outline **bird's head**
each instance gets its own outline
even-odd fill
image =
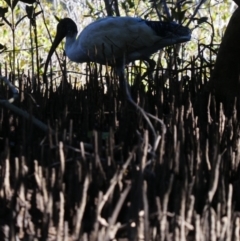
[[[57,30],[55,38],[53,42],[50,50],[47,57],[44,70],[43,79],[44,77],[44,82],[46,82],[46,74],[49,62],[50,62],[51,57],[61,41],[62,41],[64,37],[72,37],[76,35],[77,33],[77,27],[75,23],[72,19],[68,18],[65,18],[60,20],[57,26]]]

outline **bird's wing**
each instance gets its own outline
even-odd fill
[[[95,22],[87,26],[81,33],[79,37],[78,41],[83,51],[90,56],[91,59],[101,62],[105,63],[106,59],[111,60],[121,58],[125,54],[126,56],[130,54],[138,51],[152,46],[156,43],[160,41],[162,38],[156,34],[156,33],[152,28],[148,26],[144,20],[138,18],[124,17],[109,17]]]

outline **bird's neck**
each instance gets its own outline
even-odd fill
[[[70,60],[74,62],[81,63],[90,61],[90,60],[87,54],[82,50],[81,46],[77,40],[75,35],[72,36],[67,36],[66,38],[65,47],[65,51],[67,56]]]

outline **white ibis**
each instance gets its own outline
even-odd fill
[[[144,60],[149,61],[149,57],[160,49],[167,46],[188,41],[190,40],[191,34],[190,29],[174,22],[150,21],[139,18],[129,17],[105,17],[90,24],[85,28],[83,30],[77,38],[78,33],[76,24],[71,18],[65,18],[60,20],[57,26],[57,32],[51,48],[48,55],[45,66],[44,75],[45,76],[51,56],[64,37],[66,37],[65,50],[66,55],[70,60],[78,63],[89,62],[95,62],[101,64],[106,64],[118,67],[122,67],[123,62],[127,64],[128,63],[137,60]]]

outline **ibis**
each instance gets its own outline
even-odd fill
[[[71,61],[79,63],[88,62],[95,62],[101,64],[107,64],[117,68],[136,60],[141,60],[150,61],[150,56],[162,48],[171,45],[184,42],[189,41],[191,37],[191,33],[190,29],[174,22],[158,21],[151,21],[133,17],[105,17],[107,18],[102,18],[86,26],[78,36],[77,24],[71,18],[65,18],[60,20],[57,26],[57,32],[46,60],[44,72],[44,76],[46,76],[47,69],[52,55],[61,41],[66,37],[65,48],[66,55]]]

